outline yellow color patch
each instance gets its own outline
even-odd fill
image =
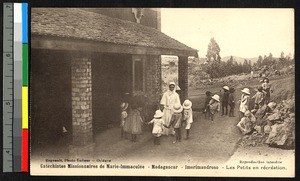
[[[28,129],[28,87],[22,87],[22,129]]]

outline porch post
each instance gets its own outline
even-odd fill
[[[178,59],[178,79],[179,87],[181,88],[180,97],[181,102],[188,98],[188,57],[186,56],[179,56]]]
[[[92,125],[92,85],[91,58],[87,56],[85,57],[79,57],[73,56],[71,63],[72,73],[71,78],[72,84],[72,115],[73,137],[73,141],[70,147],[70,155],[83,155],[88,156],[93,154],[94,150],[93,136]]]

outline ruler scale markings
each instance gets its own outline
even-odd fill
[[[13,108],[10,106],[13,106],[13,95],[12,97],[13,90],[10,88],[13,88],[11,82],[13,82],[13,71],[8,71],[13,69],[13,67],[9,65],[13,65],[13,40],[12,42],[13,36],[13,3],[4,3],[3,9],[3,75],[7,75],[10,77],[3,76],[3,133],[3,172],[13,172],[13,162],[10,160],[13,160],[13,132],[8,132],[5,130],[12,130],[13,126],[12,120],[13,114]],[[5,27],[12,27],[10,28],[4,28]]]

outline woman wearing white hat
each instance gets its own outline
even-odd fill
[[[250,95],[250,91],[249,88],[245,88],[241,90],[242,94],[240,101],[240,105],[239,109],[240,113],[239,119],[242,119],[240,118],[244,117],[244,113],[248,110],[249,110]]]
[[[218,95],[214,95],[210,101],[209,103],[210,111],[210,116],[212,123],[214,120],[214,115],[218,112],[220,111],[220,96]]]
[[[169,126],[171,118],[173,113],[172,106],[176,104],[181,104],[179,96],[178,92],[177,94],[175,89],[176,85],[175,82],[170,82],[169,85],[169,90],[164,93],[160,102],[164,109],[163,108],[164,117],[163,115],[164,124]],[[165,128],[164,127],[163,132],[164,135],[173,134],[175,133],[173,128]]]
[[[193,122],[193,117],[192,106],[192,102],[188,99],[184,101],[183,106],[183,119],[186,123],[186,128],[185,126],[186,132],[186,139],[189,139],[189,135],[191,126]]]

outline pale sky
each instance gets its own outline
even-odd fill
[[[188,9],[168,8],[161,8],[161,28],[164,33],[193,48],[197,49],[200,57],[205,57],[208,45],[211,37],[214,37],[221,49],[220,55],[223,57],[232,55],[247,58],[252,58],[261,55],[268,55],[272,53],[274,57],[279,57],[282,51],[286,54],[294,55],[294,13],[293,9],[202,9],[192,8]]]

